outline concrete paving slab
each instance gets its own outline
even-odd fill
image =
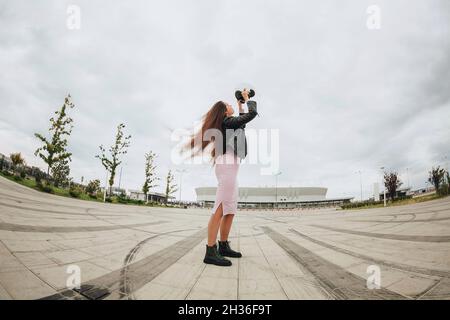
[[[199,300],[197,299],[212,300],[222,299],[227,300],[237,300],[238,284],[238,278],[225,278],[205,276],[202,276],[194,285],[186,298],[186,299],[191,300]]]
[[[0,299],[257,299],[450,299],[450,197],[414,205],[366,210],[338,211],[332,209],[288,211],[238,211],[229,238],[231,247],[244,255],[241,259],[231,258],[233,265],[227,268],[204,264],[207,225],[210,214],[209,209],[188,209],[158,208],[105,204],[60,197],[35,191],[0,178]],[[82,290],[77,291],[66,288],[67,268],[71,263],[81,267]],[[374,290],[367,289],[368,265],[378,265],[381,271],[382,289]]]
[[[8,294],[14,299],[18,299],[25,300],[41,298],[41,297],[53,294],[56,292],[53,288],[37,276],[28,270],[19,270],[21,271],[0,272],[0,281],[1,285]]]

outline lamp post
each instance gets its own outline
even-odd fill
[[[383,177],[382,181],[384,189],[384,199],[383,197],[384,203],[384,207],[386,207],[386,187],[384,183],[384,171],[385,167],[384,166],[379,169],[383,170]]]
[[[445,155],[443,159],[445,162],[446,171],[448,172],[449,168],[448,163],[448,157],[446,156]]]
[[[181,193],[182,181],[182,177],[183,173],[187,172],[187,170],[185,169],[176,169],[176,172],[179,173],[180,173],[180,179],[179,196],[179,203],[181,207]]]
[[[410,188],[410,183],[409,172],[409,168],[406,168],[407,174],[407,175],[408,188]]]
[[[283,172],[279,171],[275,173],[274,172],[276,183],[275,190],[276,188],[275,200],[276,208],[278,208],[278,199],[277,188],[277,184],[278,176]]]
[[[122,174],[122,170],[123,166],[121,166],[120,171],[119,177],[119,181],[118,188],[120,192],[121,182]]]
[[[105,185],[104,192],[103,202],[106,202],[106,194],[108,179],[108,171],[106,171]]]
[[[354,173],[359,173],[360,181],[360,201],[362,202],[363,195],[362,188],[362,177],[361,173],[362,174],[361,170],[359,170]]]
[[[118,187],[120,193],[121,184],[122,174],[122,170],[123,166],[125,166],[128,164],[127,163],[123,164],[120,168],[119,181]]]

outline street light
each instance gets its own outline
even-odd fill
[[[106,202],[106,197],[108,178],[108,171],[106,171],[105,185],[104,192],[103,202]]]
[[[126,163],[124,164],[120,167],[119,182],[118,187],[120,193],[121,184],[122,172],[123,165],[124,166],[125,166],[128,164]]]
[[[180,180],[179,197],[179,203],[181,207],[181,193],[182,181],[182,177],[183,173],[187,172],[187,170],[185,169],[176,169],[176,172],[179,173],[180,173]]]
[[[359,173],[360,179],[360,201],[362,202],[363,195],[362,190],[362,181],[361,170],[359,170],[354,173]]]
[[[122,170],[123,166],[121,166],[120,171],[119,177],[119,181],[118,188],[120,192],[121,182],[122,174]]]
[[[407,175],[408,188],[410,188],[410,183],[409,172],[409,168],[406,168],[407,174]]]
[[[386,187],[384,183],[384,176],[383,174],[383,178],[382,182],[384,187],[384,200],[383,198],[384,202],[384,207],[386,207]],[[385,168],[384,166],[379,169],[383,170],[385,169]],[[384,174],[384,171],[383,172]]]
[[[278,203],[277,188],[277,184],[278,176],[283,172],[279,171],[275,173],[274,173],[276,181],[276,189],[275,187],[276,191],[275,200],[276,208],[278,208]]]

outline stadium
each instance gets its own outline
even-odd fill
[[[336,207],[351,201],[352,197],[330,198],[326,198],[327,188],[319,187],[240,187],[238,191],[238,208],[283,208],[287,209],[298,208],[325,207]],[[204,207],[212,207],[214,204],[217,187],[199,187],[195,189],[197,197],[197,202]]]

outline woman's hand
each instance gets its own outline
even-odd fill
[[[246,103],[249,99],[249,92],[248,90],[244,88],[243,92],[242,90],[242,95],[244,99],[244,100]]]

